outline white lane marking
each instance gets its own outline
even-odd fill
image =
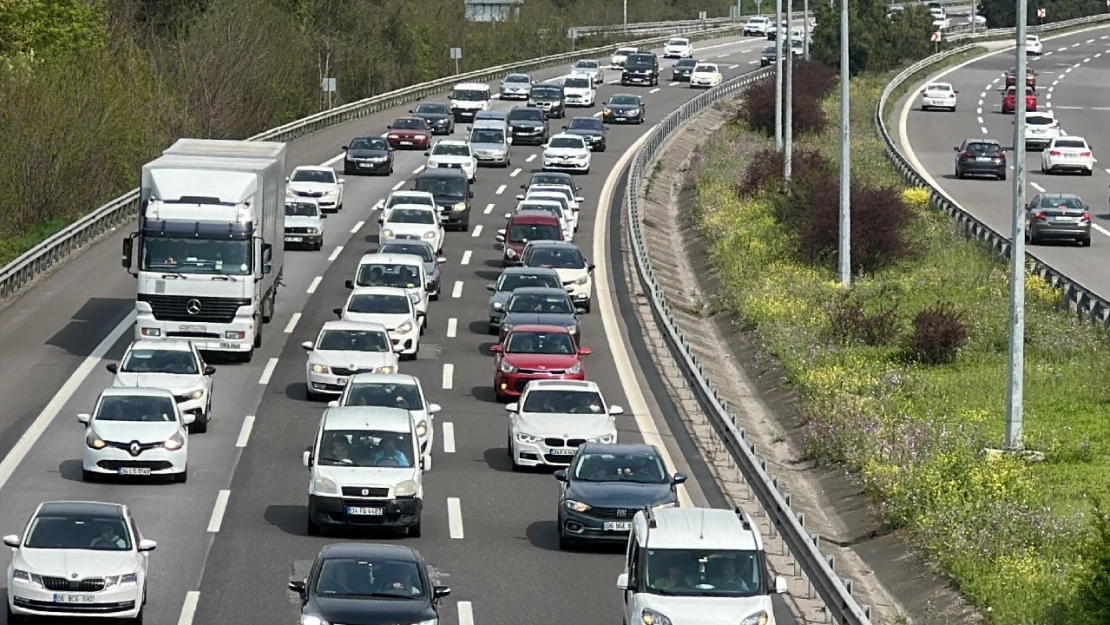
[[[449,528],[449,534],[452,539],[464,539],[464,534],[460,498],[450,497],[447,500],[447,505]]]
[[[1088,63],[1091,59],[1091,57],[1087,57],[1081,62],[1086,63]]]
[[[1039,184],[1035,182],[1030,182],[1030,185],[1039,192],[1043,193],[1046,191],[1044,187]]]
[[[460,601],[458,604],[458,621],[459,625],[474,625],[474,619],[472,605],[471,601]]]
[[[259,378],[259,384],[264,385],[268,385],[279,361],[279,357],[272,357],[267,362]]]
[[[718,55],[714,58],[724,58],[730,55],[728,54],[730,53],[725,53],[723,54]]]
[[[485,214],[491,214],[494,208],[495,208],[495,204],[491,203],[485,207],[485,208],[483,212]]]
[[[312,281],[306,291],[309,294],[313,294],[316,290],[320,284],[322,280],[322,276],[316,276]]]
[[[442,370],[442,389],[449,390],[452,388],[453,382],[454,366],[453,364],[445,363]]]
[[[191,625],[195,616],[200,596],[200,591],[189,591],[186,595],[184,603],[178,620],[176,625]]]
[[[341,160],[345,157],[346,153],[341,153],[336,156],[329,159],[320,165],[324,167],[328,167]]]
[[[510,177],[515,177],[519,175],[521,173],[522,169],[520,168],[516,168],[510,173]]]
[[[402,180],[398,182],[392,187],[393,192],[399,190],[404,186],[406,181]]]
[[[655,88],[651,90],[650,89],[649,94],[653,94],[658,92],[662,89],[658,88]]]
[[[526,163],[529,163],[535,160],[536,156],[536,154],[530,154],[525,160]]]
[[[446,338],[455,338],[457,334],[457,327],[458,319],[453,317],[448,319],[446,334]]]
[[[483,225],[479,224],[474,227],[474,228],[471,235],[473,238],[478,238],[481,234],[483,227]]]
[[[291,317],[289,321],[284,329],[284,334],[291,334],[294,330],[302,315],[302,312],[295,312]]]
[[[454,424],[451,422],[445,422],[442,426],[441,437],[443,441],[443,449],[444,453],[455,453],[456,449],[455,442],[455,433]]]
[[[599,116],[603,115],[603,111],[600,111],[596,112],[591,116],[596,117],[601,117]]]
[[[364,221],[358,221],[353,227],[350,231],[351,234],[357,234],[364,226],[366,222]]]
[[[1067,74],[1071,72],[1074,68],[1075,67],[1070,67],[1065,70],[1065,74]]]
[[[1110,168],[1108,168],[1106,169],[1105,170],[1108,175],[1110,175]]]
[[[753,60],[748,62],[749,65],[754,65],[760,62],[761,61],[755,60]]]
[[[0,463],[0,489],[9,480],[18,466],[33,448],[49,426],[76,392],[93,369],[99,366],[106,353],[124,334],[132,330],[136,314],[132,311],[105,337],[81,363],[73,373],[62,385],[54,396],[38,415]]]
[[[247,446],[253,427],[256,417],[252,415],[247,415],[245,418],[236,442],[236,448],[244,448]]]
[[[740,66],[738,65],[739,64],[729,65],[728,69],[730,69],[730,70],[738,68]]]
[[[208,533],[218,533],[221,528],[223,519],[230,496],[230,490],[224,489],[219,491],[210,519],[207,529]]]
[[[463,290],[463,281],[455,281],[452,292],[452,298],[460,298]]]
[[[984,134],[989,134],[989,132],[987,128],[985,127],[981,127],[981,132]]]
[[[1093,38],[1086,40],[1085,44],[1090,44],[1094,42],[1096,40]]]
[[[679,85],[681,83],[677,82],[671,82],[667,85],[670,87],[674,87]]]
[[[1063,52],[1068,50],[1068,48],[1067,46],[1063,46],[1056,51],[1059,52]]]
[[[508,186],[503,184],[499,186],[495,192],[496,195],[500,195],[504,192],[507,187]]]
[[[1103,53],[1100,52],[1100,53],[1095,54],[1093,58],[1097,59],[1101,57]]]
[[[977,118],[977,122],[981,124],[981,126],[985,124],[985,123],[982,117],[980,116],[978,117]]]
[[[460,263],[462,265],[469,265],[473,251],[467,250],[463,254]]]
[[[376,202],[372,209],[374,211],[380,210],[384,205],[385,204],[385,200],[384,198]]]
[[[425,168],[426,167],[422,165],[413,170],[413,175],[417,175],[422,172]]]
[[[337,246],[328,258],[327,261],[330,262],[334,262],[338,257],[343,250],[343,246]]]

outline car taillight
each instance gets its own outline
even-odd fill
[[[962,158],[971,158],[973,155],[969,152],[964,152],[960,153],[959,157]]]
[[[1084,212],[1080,219],[1081,222],[1090,222],[1091,220],[1090,216],[1088,212]]]
[[[1079,153],[1080,158],[1081,157],[1089,157],[1093,154],[1089,151],[1084,151]]]
[[[1004,153],[1000,152],[994,154],[993,158],[1000,160],[1005,161],[1005,157]]]
[[[1050,156],[1060,156],[1061,154],[1059,151],[1055,150],[1050,150],[1049,153]]]
[[[1034,216],[1035,219],[1040,220],[1045,220],[1046,218],[1045,214],[1044,213],[1039,211]]]

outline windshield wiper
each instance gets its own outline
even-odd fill
[[[161,276],[163,279],[167,278],[182,279],[186,279],[185,275],[179,272],[175,271],[170,271],[163,269],[157,270],[163,272]]]

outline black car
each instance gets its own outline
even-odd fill
[[[777,47],[774,45],[765,47],[761,54],[761,67],[765,67],[776,64],[777,59]]]
[[[455,124],[454,117],[448,104],[436,102],[427,102],[419,104],[408,112],[413,116],[421,118],[426,120],[431,128],[433,135],[449,135],[453,133],[455,128]]]
[[[420,172],[415,179],[413,189],[431,193],[433,197],[445,228],[453,228],[468,232],[471,209],[471,200],[474,195],[466,175],[461,169],[445,168],[426,168]]]
[[[586,141],[592,151],[599,152],[604,152],[606,149],[606,136],[607,130],[601,120],[593,117],[576,117],[571,120],[569,124],[563,127],[565,134],[582,136]]]
[[[301,623],[342,623],[346,625],[390,625],[396,623],[438,622],[439,616],[439,601],[451,593],[449,587],[437,584],[428,574],[428,566],[422,556],[412,548],[399,545],[366,543],[347,543],[325,545],[315,558],[306,576],[289,580],[288,588],[299,595],[301,602]]]
[[[545,84],[537,84],[533,86],[529,95],[528,106],[539,109],[544,112],[546,118],[561,118],[565,117],[565,96],[561,85]]]
[[[689,82],[690,76],[698,62],[695,58],[679,59],[672,67],[671,82]]]
[[[393,173],[394,157],[393,150],[385,139],[378,137],[355,137],[343,149],[345,153],[343,170],[346,175],[365,174],[390,175]]]
[[[514,146],[530,143],[536,145],[543,145],[549,139],[549,126],[544,113],[540,109],[516,106],[508,114],[508,122]]]
[[[635,513],[646,508],[678,505],[677,486],[688,479],[683,473],[670,474],[657,447],[647,444],[604,444],[586,442],[579,447],[569,467],[555,472],[555,478],[564,484],[559,502],[557,524],[560,549],[566,549],[581,541],[627,541]]]
[[[992,139],[965,139],[961,145],[953,148],[957,154],[955,158],[955,175],[959,180],[969,176],[987,175],[995,177],[1001,180],[1006,180],[1007,172],[1007,164],[1004,150],[999,142]]]
[[[627,94],[617,94],[610,97],[604,106],[602,120],[606,123],[617,123],[615,122],[642,124],[645,118],[645,106],[640,96]]]
[[[572,175],[565,172],[540,172],[533,173],[527,184],[521,185],[521,189],[527,190],[530,187],[536,185],[561,185],[569,187],[573,191],[576,196],[582,195],[577,183]]]
[[[658,59],[653,53],[637,53],[628,56],[621,76],[621,86],[633,85],[657,86],[659,82],[659,68]]]

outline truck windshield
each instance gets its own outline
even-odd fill
[[[141,269],[145,271],[165,271],[184,274],[232,275],[239,276],[250,275],[253,268],[250,240],[220,240],[188,239],[165,237],[144,237]]]

